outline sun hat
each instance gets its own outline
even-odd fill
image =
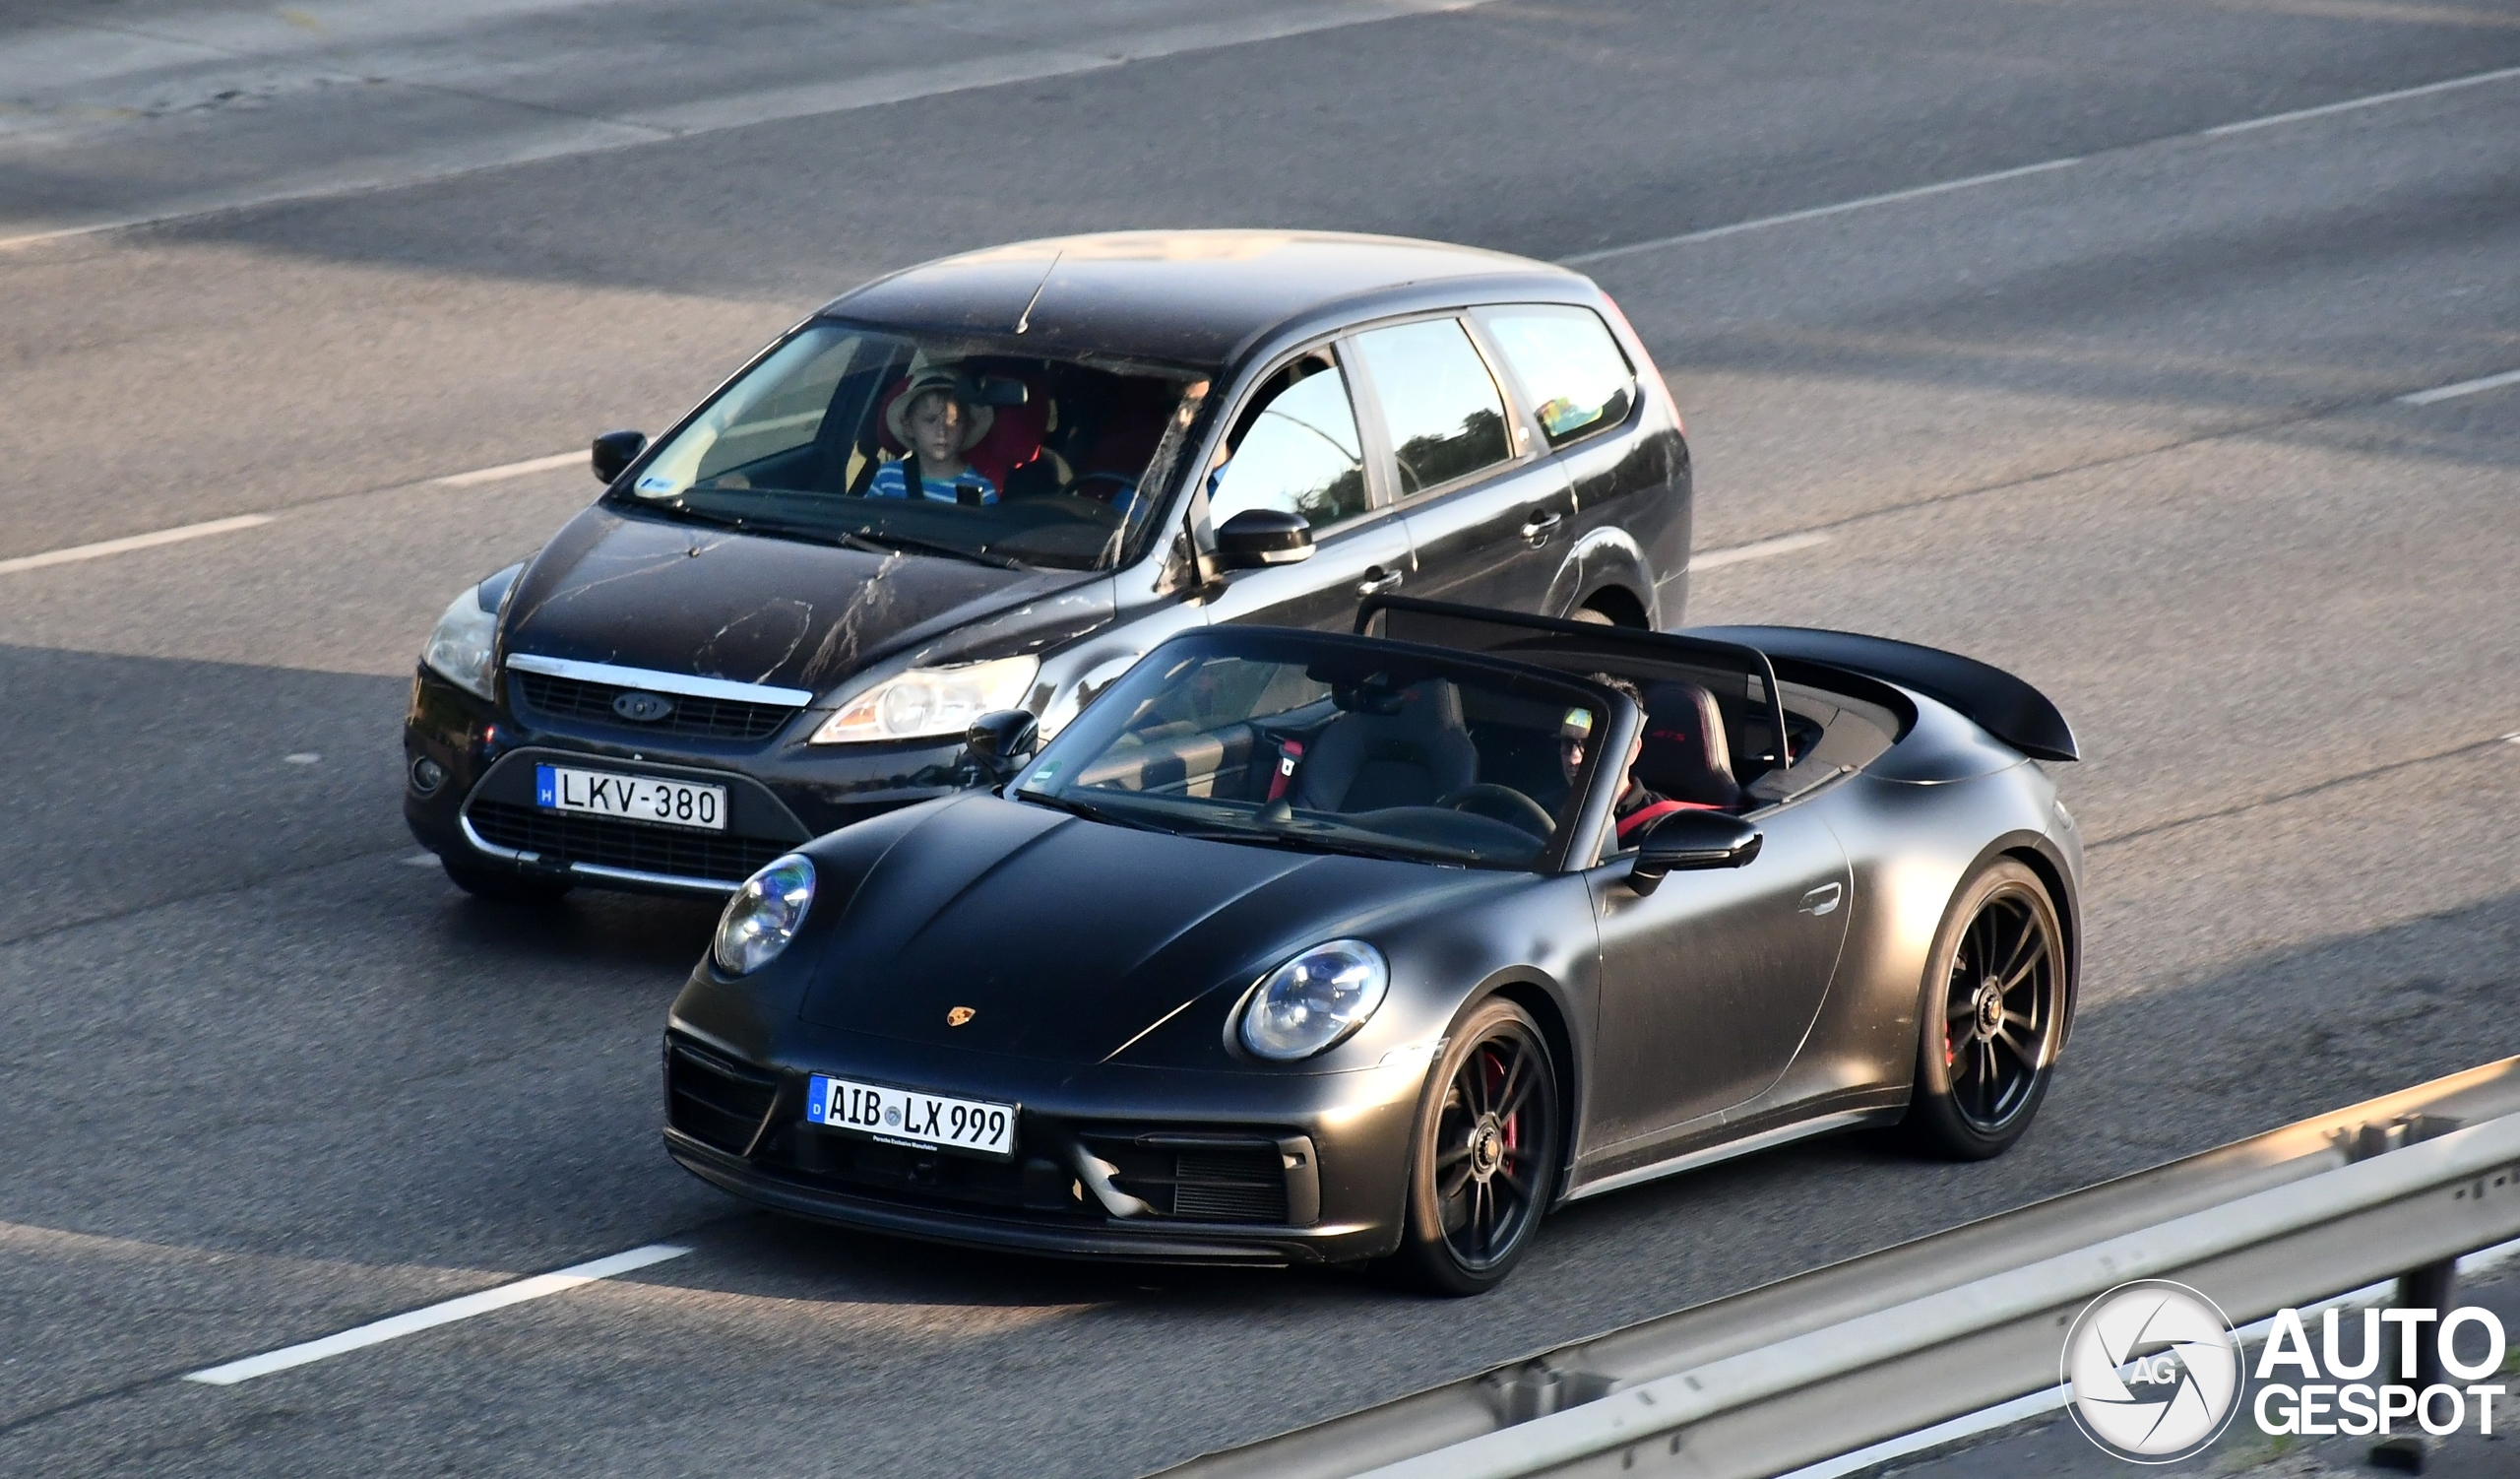
[[[967,451],[986,437],[994,422],[994,411],[987,406],[976,404],[959,377],[949,370],[938,368],[918,371],[892,401],[885,411],[885,426],[896,442],[907,449],[913,443],[907,427],[907,412],[922,395],[941,390],[950,396],[965,410],[966,429],[959,451]]]

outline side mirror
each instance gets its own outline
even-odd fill
[[[1216,563],[1222,569],[1246,569],[1298,562],[1311,556],[1313,547],[1308,522],[1296,513],[1274,509],[1247,509],[1228,518],[1216,532]]]
[[[966,730],[966,747],[976,768],[985,776],[1002,779],[1014,772],[1021,760],[1035,752],[1039,742],[1038,719],[1028,711],[1018,709],[995,711],[981,715]]]
[[[1629,873],[1628,884],[1638,894],[1651,894],[1670,871],[1738,868],[1749,864],[1758,854],[1764,841],[1761,833],[1742,818],[1721,811],[1685,809],[1661,817],[1648,830]]]
[[[593,441],[591,459],[592,469],[598,481],[608,485],[647,448],[647,436],[638,430],[615,430],[597,436]]]

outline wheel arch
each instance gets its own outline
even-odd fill
[[[1612,625],[1642,630],[1651,630],[1650,617],[1642,602],[1630,591],[1619,585],[1606,585],[1587,596],[1577,610],[1595,611],[1608,618]]]
[[[2066,974],[2063,1028],[2058,1037],[2059,1053],[2069,1043],[2079,1003],[2081,931],[2078,902],[2062,861],[2052,853],[2053,844],[2043,836],[2035,834],[2007,841],[1999,856],[2021,862],[2037,875],[2054,907],[2063,936]]]
[[[1455,1020],[1460,1020],[1491,997],[1504,997],[1528,1012],[1541,1029],[1542,1037],[1559,1080],[1558,1154],[1557,1187],[1551,1190],[1549,1206],[1560,1204],[1572,1176],[1583,1099],[1581,1089],[1585,1067],[1578,1054],[1565,1003],[1548,984],[1537,978],[1518,974],[1492,980],[1468,996]]]
[[[1591,609],[1613,614],[1597,603],[1622,599],[1632,607],[1639,629],[1653,629],[1658,625],[1660,591],[1646,553],[1625,530],[1612,526],[1590,531],[1564,555],[1544,607],[1544,613],[1564,617],[1578,610]]]

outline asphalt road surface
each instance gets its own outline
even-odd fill
[[[0,1471],[14,1474],[1137,1473],[2520,1050],[2520,383],[2405,401],[2520,368],[2520,6],[2505,0],[2012,0],[1393,3],[466,3],[260,9],[20,0],[0,16]],[[414,856],[399,817],[398,721],[416,646],[456,590],[533,547],[596,489],[580,468],[442,483],[665,419],[813,303],[878,271],[950,250],[1059,230],[1269,224],[1395,231],[1580,261],[1625,304],[1677,393],[1698,457],[1701,557],[1690,619],[1843,625],[1955,647],[2015,669],[2061,702],[2092,756],[2062,780],[2093,846],[2084,1011],[2040,1126],[2000,1163],[1925,1167],[1861,1140],[1826,1141],[1586,1203],[1553,1220],[1511,1285],[1470,1303],[1404,1298],[1347,1273],[1149,1272],[938,1251],[756,1216],[672,1168],[657,1144],[656,1033],[713,917],[705,906],[584,895],[539,916],[469,901]],[[569,1292],[224,1387],[182,1375],[562,1266],[662,1242],[691,1253]],[[200,537],[72,560],[26,557],[209,522]]]

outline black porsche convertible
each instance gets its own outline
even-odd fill
[[[2081,842],[2041,761],[2076,758],[2073,735],[2049,701],[2012,675],[1960,656],[1872,637],[1785,627],[1655,633],[1379,597],[1352,634],[1225,625],[1183,633],[1155,649],[1036,755],[1029,715],[993,714],[972,728],[973,758],[1004,782],[860,821],[779,858],[744,884],[671,1012],[663,1044],[668,1151],[687,1169],[739,1195],[788,1212],[922,1238],[1075,1255],[1266,1263],[1376,1259],[1424,1288],[1472,1294],[1504,1278],[1549,1206],[1819,1132],[1893,1123],[1929,1154],[1991,1157],[2024,1133],[2046,1091],[2074,1008]]]

